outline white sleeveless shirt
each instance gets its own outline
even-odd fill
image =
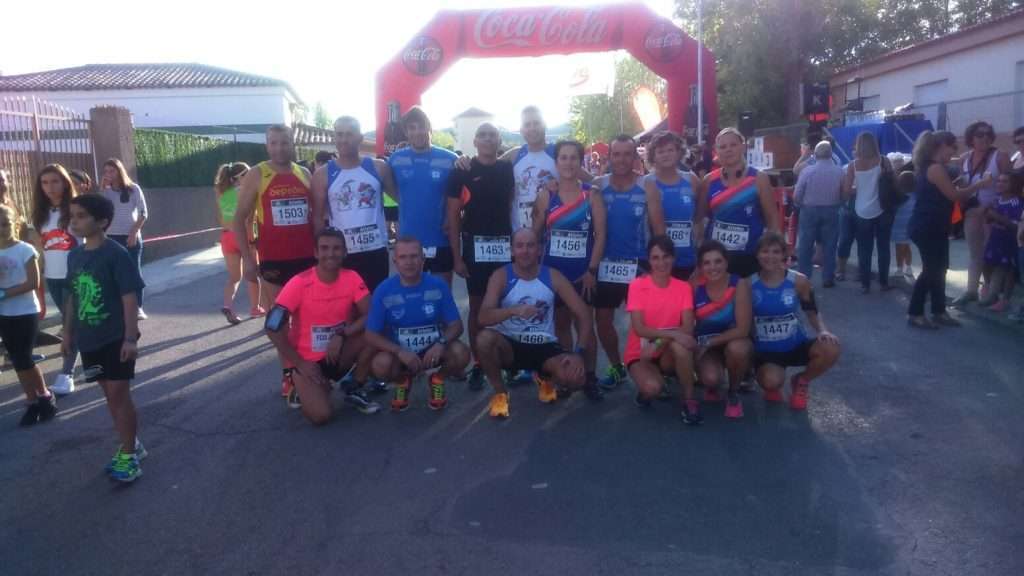
[[[330,226],[342,230],[346,238],[347,252],[353,254],[386,248],[388,235],[383,209],[381,180],[377,172],[372,158],[363,158],[359,166],[352,168],[341,168],[332,158],[327,165],[328,175],[327,200]]]
[[[541,265],[537,277],[531,280],[526,280],[515,275],[513,264],[507,264],[505,268],[506,272],[506,283],[500,303],[500,308],[509,308],[526,304],[536,306],[542,311],[538,317],[529,319],[514,317],[507,319],[495,327],[497,331],[511,339],[524,344],[543,344],[557,341],[554,326],[555,294],[551,280],[551,271],[549,267]]]

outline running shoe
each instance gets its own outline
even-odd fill
[[[429,383],[430,397],[428,401],[428,406],[433,410],[440,410],[446,407],[447,402],[444,377],[436,372],[429,377]]]
[[[485,380],[483,370],[479,363],[475,363],[472,367],[467,376],[468,388],[473,391],[479,391],[483,389]]]
[[[523,386],[534,382],[534,376],[532,372],[527,370],[521,370],[508,378],[507,383],[511,387]]]
[[[260,306],[256,306],[251,308],[249,313],[250,317],[256,318],[258,317],[262,317],[266,315],[266,310]]]
[[[556,401],[558,397],[558,394],[555,388],[549,380],[542,378],[538,375],[534,375],[533,378],[538,387],[538,399],[543,403],[552,403]]]
[[[722,397],[721,393],[718,388],[709,387],[705,387],[703,397],[703,401],[706,403],[717,403],[722,401]]]
[[[779,389],[766,389],[763,391],[763,395],[765,402],[772,403],[780,403],[784,402],[784,397],[782,391]]]
[[[595,403],[603,401],[604,397],[604,393],[602,391],[596,384],[596,382],[587,382],[582,389],[584,394],[590,401]]]
[[[801,374],[795,374],[791,379],[791,387],[790,408],[799,411],[806,410],[809,396],[809,383],[801,377]]]
[[[489,405],[489,415],[493,418],[509,418],[509,397],[508,393],[497,393],[491,399]]]
[[[53,418],[57,414],[58,410],[55,396],[51,394],[48,396],[38,397],[36,402],[39,407],[38,412],[38,422],[44,422]]]
[[[357,388],[345,393],[344,400],[345,404],[355,407],[361,414],[374,414],[380,411],[381,408],[379,404],[368,399],[364,390]]]
[[[75,391],[75,386],[74,379],[72,375],[60,373],[56,377],[53,383],[49,388],[50,391],[58,396],[67,396]]]
[[[598,383],[599,386],[607,390],[613,389],[619,385],[627,376],[626,368],[624,364],[620,363],[608,367],[605,378],[602,378]]]
[[[637,407],[645,409],[652,407],[652,401],[649,399],[642,396],[638,390],[634,397],[634,403]]]
[[[289,396],[291,392],[294,388],[294,382],[292,378],[290,369],[283,372],[281,387],[281,396],[285,398]]]
[[[296,387],[292,386],[287,397],[287,404],[289,408],[296,409],[301,408],[301,401]]]
[[[388,384],[381,380],[371,377],[367,382],[365,389],[368,393],[375,395],[380,395],[388,392]]]
[[[39,413],[40,407],[38,402],[32,402],[27,405],[24,413],[19,422],[19,426],[24,427],[30,426],[36,424],[39,419]]]
[[[141,306],[140,306],[137,311],[137,320],[140,321],[147,320],[148,316]]]
[[[732,392],[728,394],[726,407],[725,410],[725,417],[732,419],[741,419],[744,415],[742,402],[738,393]]]
[[[148,455],[148,453],[140,440],[136,436],[135,445],[135,454],[138,461],[145,459]],[[112,473],[120,455],[124,453],[120,446],[119,447],[115,454],[105,467],[105,471],[109,474]]]
[[[999,298],[996,303],[988,307],[988,310],[993,312],[1000,313],[1005,312],[1009,306],[1009,302],[1003,298]]]
[[[121,452],[117,454],[115,463],[110,473],[111,478],[120,482],[129,483],[133,482],[142,475],[142,470],[139,464],[139,457],[134,453],[127,453]]]
[[[36,353],[32,354],[32,359],[34,363],[41,363],[46,360],[46,355],[39,353]]]
[[[221,312],[224,316],[227,322],[231,325],[236,325],[242,322],[241,318],[229,307],[222,307]]]
[[[689,425],[699,425],[703,423],[704,419],[701,413],[699,402],[695,399],[688,399],[684,404],[681,414],[684,424]]]
[[[409,378],[406,378],[395,384],[391,404],[391,410],[395,412],[400,412],[409,408],[409,398],[411,382]]]

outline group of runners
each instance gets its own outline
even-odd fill
[[[273,126],[267,132],[268,159],[239,177],[233,223],[224,235],[247,238],[255,227],[257,242],[236,242],[247,279],[254,283],[258,272],[271,303],[264,325],[282,360],[282,393],[316,425],[331,418],[330,386],[338,382],[347,402],[367,414],[380,409],[367,393],[392,389],[391,410],[402,411],[411,405],[413,381],[425,374],[427,406],[438,411],[447,405],[446,381],[466,379],[472,391],[491,385],[490,416],[501,419],[511,414],[506,374],[531,373],[540,402],[552,403],[580,389],[593,402],[630,376],[636,385],[635,403],[648,408],[654,398],[671,396],[671,381],[678,382],[682,419],[692,425],[704,420],[694,385],[703,385],[703,402],[725,402],[726,417],[741,418],[743,382],[757,379],[768,402],[782,402],[787,367],[804,367],[791,378],[790,407],[806,408],[809,385],[839,359],[839,340],[824,328],[809,279],[787,268],[787,249],[767,177],[745,164],[744,139],[734,128],[721,131],[715,143],[720,168],[702,179],[678,168],[685,148],[677,134],[662,132],[648,145],[650,174],[636,173],[637,145],[629,136],[618,136],[610,144],[610,174],[593,176],[582,169],[583,146],[571,140],[548,145],[539,109],[523,109],[521,131],[527,144],[499,155],[501,140],[496,126],[481,123],[475,134],[476,157],[461,157],[431,144],[431,123],[422,109],[413,106],[401,119],[409,145],[384,160],[359,156],[362,133],[357,119],[342,116],[335,124],[337,156],[310,173],[295,163],[292,136],[287,127]],[[397,243],[389,250],[384,198],[400,202]],[[464,278],[470,302],[464,326],[450,288],[454,275]],[[615,312],[625,303],[631,321],[624,355],[615,328]],[[610,362],[606,376],[597,378],[598,343]]]

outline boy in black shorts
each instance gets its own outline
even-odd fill
[[[70,227],[73,234],[87,241],[69,253],[68,273],[71,289],[66,306],[62,352],[66,355],[70,353],[70,342],[75,341],[81,354],[86,382],[98,382],[107,400],[121,444],[106,469],[113,480],[132,482],[143,474],[138,462],[147,455],[137,436],[137,416],[130,393],[130,381],[134,376],[137,346],[140,336],[137,319],[138,304],[136,294],[145,285],[135,264],[124,248],[106,237],[105,231],[114,216],[114,207],[111,201],[99,195],[82,195],[71,200]]]

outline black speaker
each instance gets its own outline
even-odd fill
[[[754,134],[756,127],[755,116],[753,112],[749,111],[744,111],[739,113],[737,127],[741,134],[746,138],[751,138]]]

